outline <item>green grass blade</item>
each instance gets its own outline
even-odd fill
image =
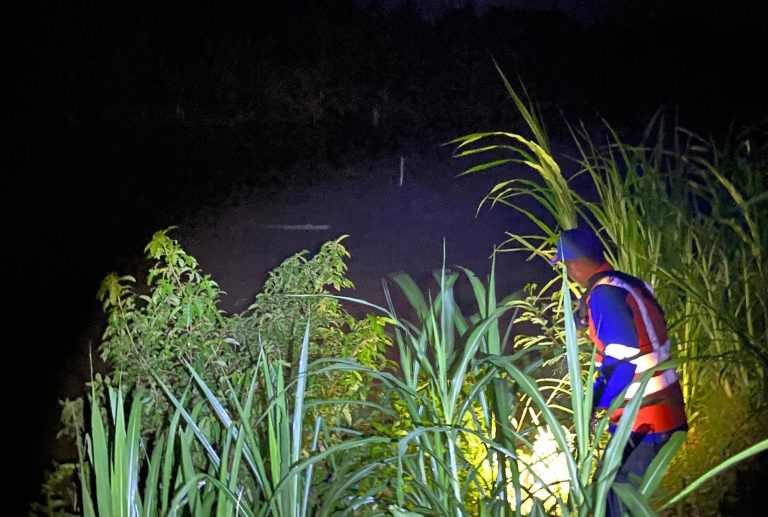
[[[126,437],[125,420],[123,402],[122,391],[109,387],[109,393],[115,422],[114,429],[112,464],[111,493],[112,501],[112,512],[115,517],[126,517],[129,511],[126,481],[126,474],[127,466],[125,463]]]
[[[537,142],[549,153],[549,143],[547,135],[537,113],[533,108],[529,109],[524,103],[507,79],[497,62],[494,59],[494,65],[497,71],[500,75],[507,91],[512,98],[515,105],[532,131]]]
[[[165,439],[165,434],[160,434],[153,445],[153,451],[147,467],[147,476],[145,480],[144,496],[142,517],[154,517],[158,515],[158,488],[161,482],[160,477],[160,469],[163,462],[162,457],[164,451]]]
[[[233,434],[230,429],[223,429],[224,437],[224,445],[221,452],[221,458],[222,462],[219,468],[219,475],[218,480],[224,486],[229,485],[229,474],[228,469],[230,452],[232,445],[232,438]],[[216,492],[216,517],[225,517],[231,514],[232,510],[231,502],[221,489]]]
[[[79,467],[78,472],[81,488],[81,503],[83,511],[83,517],[96,517],[96,512],[90,491],[90,470],[89,465],[85,460],[83,451],[79,449]]]
[[[380,467],[381,463],[369,463],[356,472],[345,477],[329,491],[323,500],[322,505],[319,509],[317,515],[321,517],[327,517],[334,509],[332,505],[336,503],[342,494],[352,486],[357,483],[362,479],[371,474],[375,469]]]
[[[501,159],[493,161],[480,164],[464,171],[461,175],[467,175],[485,170],[503,165],[509,163],[514,160],[508,158],[506,159]]]
[[[641,495],[633,486],[627,483],[614,483],[613,489],[630,512],[633,517],[656,517],[656,514],[650,506],[646,498]]]
[[[106,517],[112,516],[112,509],[110,481],[109,455],[107,445],[107,439],[99,405],[94,388],[92,388],[91,413],[91,437],[92,463],[94,467],[94,472],[96,484],[96,501],[99,515]]]
[[[415,309],[420,320],[426,320],[430,311],[425,298],[422,292],[412,277],[404,273],[399,273],[391,276],[391,277],[399,287],[412,307]]]
[[[312,476],[314,467],[314,463],[307,467],[306,477],[304,485],[304,489],[301,506],[300,516],[305,517],[308,515],[309,502],[310,498],[310,488],[312,484]],[[311,450],[313,452],[317,451],[318,440],[320,432],[322,420],[320,416],[316,416],[315,425]]]
[[[247,517],[254,517],[255,514],[252,508],[242,500],[242,498],[232,491],[223,483],[220,480],[208,475],[205,479],[206,483],[210,483],[214,487],[218,493],[223,495],[228,501],[231,508],[236,509],[235,516],[244,515]]]
[[[579,473],[575,460],[569,452],[567,439],[559,421],[552,410],[548,406],[543,396],[539,390],[538,385],[534,379],[524,373],[515,365],[511,363],[500,361],[491,361],[503,368],[517,383],[520,387],[521,391],[533,399],[534,402],[541,412],[541,417],[543,417],[565,457],[570,480],[579,480]]]
[[[198,439],[198,440],[205,449],[211,459],[217,467],[220,463],[220,459],[218,455],[196,423],[177,398],[175,397],[166,384],[154,371],[150,371],[160,387],[165,393],[172,405],[176,408],[191,430],[193,430]]]
[[[582,382],[578,340],[572,311],[571,294],[565,265],[563,264],[561,269],[562,287],[561,291],[562,295],[565,327],[566,351],[570,385],[571,385],[571,397],[573,413],[572,417],[574,422],[579,454],[579,459],[587,456],[590,444],[589,425],[592,407],[585,407],[583,395],[584,389]]]
[[[225,428],[228,429],[232,428],[232,419],[224,408],[218,398],[214,395],[212,391],[193,366],[186,361],[183,362],[192,377],[203,392],[206,398],[209,402]]]
[[[251,422],[255,393],[258,386],[258,377],[264,353],[261,347],[256,364],[253,369],[253,373],[246,397],[245,407],[241,406],[235,389],[227,379],[228,386],[231,394],[230,398],[240,419],[241,425],[240,433],[245,433],[243,450],[243,454],[260,490],[264,493],[266,498],[271,497],[271,486],[267,478],[265,464],[253,429],[259,426],[259,422]]]
[[[351,449],[363,447],[376,444],[386,444],[391,442],[390,437],[374,436],[356,438],[351,440],[343,441],[327,448],[291,466],[276,485],[272,499],[275,499],[282,490],[285,485],[289,484],[294,477],[305,469],[311,464],[317,463],[331,456]],[[271,504],[272,500],[267,502]]]
[[[228,489],[234,493],[238,490],[238,481],[240,477],[240,469],[246,437],[246,433],[241,428],[236,441],[230,472]],[[254,498],[257,500],[258,496],[254,494]]]
[[[676,432],[658,453],[649,466],[637,491],[641,495],[648,498],[656,491],[677,452],[686,439],[688,433],[682,432]]]
[[[460,361],[456,367],[454,376],[451,380],[451,385],[450,396],[448,400],[448,407],[452,409],[456,407],[467,371],[467,366],[474,357],[482,342],[482,338],[491,326],[497,323],[499,318],[508,311],[508,307],[500,307],[477,327],[473,331],[467,339]]]
[[[180,447],[179,448],[181,473],[185,482],[195,478],[197,474],[192,455],[193,447],[193,440],[196,433],[199,429],[195,422],[194,426],[188,425],[186,429],[180,433],[179,440]],[[194,513],[199,510],[200,502],[200,496],[198,491],[189,492],[189,503],[190,511]],[[199,412],[202,407],[202,401],[193,408],[192,414],[194,415],[190,420],[195,421]],[[216,465],[217,468],[220,464],[220,460]]]
[[[127,498],[126,504],[128,512],[126,515],[138,515],[137,509],[141,503],[138,489],[139,473],[140,442],[142,406],[141,400],[138,396],[134,396],[128,422],[126,437],[125,460],[124,465],[125,473],[124,477],[125,485],[125,491]]]
[[[185,500],[192,501],[193,497],[198,495],[198,485],[202,482],[207,480],[210,476],[204,473],[193,473],[176,492],[170,503],[168,515],[170,517],[176,517],[179,513],[185,503]],[[190,511],[194,516],[194,508],[190,507]]]
[[[160,515],[168,514],[171,495],[171,478],[173,473],[175,462],[175,445],[177,438],[178,427],[181,416],[181,411],[177,408],[172,417],[170,423],[166,440],[165,449],[163,456],[163,462],[161,480],[162,489],[160,503]],[[181,400],[184,400],[184,395]]]
[[[486,307],[486,291],[484,286],[480,280],[475,274],[475,273],[468,269],[460,266],[459,268],[466,274],[474,293],[479,312],[481,318],[486,318],[488,314]]]
[[[292,440],[291,463],[296,464],[300,459],[302,444],[302,436],[303,418],[304,410],[303,406],[307,380],[307,371],[309,340],[310,322],[308,317],[302,344],[299,361],[292,427]],[[292,482],[292,490],[293,500],[298,504],[299,498],[299,477],[295,476]]]
[[[731,467],[737,463],[762,452],[768,450],[768,439],[766,439],[731,457],[701,476],[682,491],[663,505],[661,509],[665,509],[686,497],[688,495],[699,488],[703,484],[723,471]]]

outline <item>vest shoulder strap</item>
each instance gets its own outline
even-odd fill
[[[590,278],[586,289],[580,299],[576,313],[576,321],[586,322],[588,316],[587,311],[587,302],[592,291],[595,287],[609,283],[613,277],[632,287],[641,291],[645,298],[653,304],[663,317],[666,317],[663,309],[656,300],[655,295],[645,282],[638,278],[618,270],[600,271]]]

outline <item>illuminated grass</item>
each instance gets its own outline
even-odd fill
[[[763,422],[768,422],[764,385],[768,359],[768,204],[764,188],[767,170],[765,134],[758,131],[740,133],[728,154],[719,153],[713,145],[680,128],[667,136],[663,122],[652,120],[640,145],[627,144],[606,124],[608,144],[597,146],[583,127],[572,130],[580,155],[578,175],[587,175],[598,198],[586,199],[568,188],[553,157],[536,111],[524,105],[502,74],[503,82],[534,136],[533,140],[508,132],[477,133],[454,140],[457,158],[494,151],[494,160],[469,167],[465,174],[493,167],[521,164],[535,171],[535,179],[515,178],[498,183],[480,203],[504,204],[528,217],[541,232],[532,236],[510,233],[502,251],[526,251],[533,257],[548,258],[558,231],[576,226],[576,213],[581,223],[593,226],[606,245],[608,259],[615,267],[651,282],[666,313],[679,366],[692,432],[698,439],[684,453],[685,462],[677,470],[696,466],[694,471],[676,473],[678,479],[694,477],[725,458],[726,452],[712,455],[711,450],[723,451],[718,432],[706,433],[696,428],[700,419],[706,427],[723,415],[708,415],[711,407],[723,407],[732,417],[723,421],[740,422],[739,414],[751,414],[755,417],[739,424],[737,446],[744,447],[765,437]],[[523,197],[533,198],[554,220],[554,226],[519,205]],[[744,408],[717,399],[724,397],[745,403]]]

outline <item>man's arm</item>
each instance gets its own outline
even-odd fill
[[[597,338],[604,346],[604,357],[600,370],[600,375],[594,386],[594,407],[599,408],[608,408],[613,400],[632,382],[637,367],[628,360],[639,352],[639,341],[631,310],[626,301],[627,291],[618,287],[607,285],[599,285],[592,291],[589,302],[589,315],[596,331]]]

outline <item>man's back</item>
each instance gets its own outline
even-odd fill
[[[639,389],[638,376],[668,359],[671,352],[663,310],[656,301],[650,288],[639,279],[625,273],[612,270],[608,267],[593,276],[586,294],[588,311],[589,335],[596,347],[596,358],[601,376],[596,387],[595,407],[607,408],[616,396],[629,384],[625,398],[630,399]],[[647,441],[654,441],[673,431],[687,428],[684,403],[678,378],[673,368],[655,372],[643,392],[645,400],[634,423],[633,431],[642,434]],[[620,408],[611,415],[612,424],[616,425],[624,409]]]

